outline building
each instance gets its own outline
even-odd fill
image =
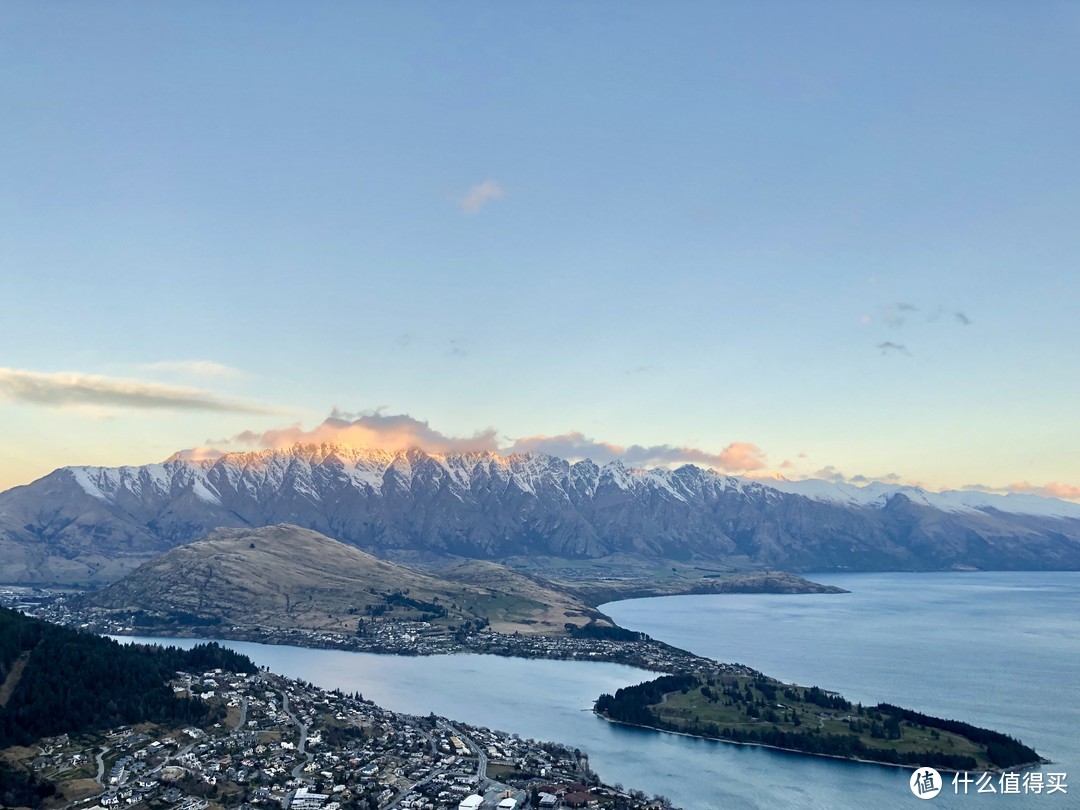
[[[307,787],[300,787],[295,792],[289,806],[290,810],[319,810],[329,797],[327,794],[322,794],[310,792]]]
[[[478,810],[485,805],[485,800],[483,796],[476,794],[472,794],[463,799],[458,806],[458,810]]]

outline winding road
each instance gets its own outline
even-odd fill
[[[302,723],[296,715],[289,709],[288,697],[285,692],[281,692],[283,710],[290,718],[300,731],[299,741],[297,747],[297,753],[305,756],[306,762],[300,763],[292,770],[291,774],[293,778],[300,778],[304,768],[314,761],[314,755],[306,750],[306,746],[308,734],[308,726]]]
[[[96,755],[97,773],[95,777],[96,782],[103,787],[105,787],[103,780],[104,778],[105,771],[104,756],[111,750],[109,747],[105,747]]]

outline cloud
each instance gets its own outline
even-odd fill
[[[886,341],[878,344],[877,346],[881,351],[882,355],[886,355],[890,353],[900,353],[910,355],[910,353],[904,344],[899,344],[892,341]]]
[[[502,198],[506,194],[500,184],[494,180],[488,179],[470,188],[465,195],[459,202],[460,209],[466,214],[474,214],[478,212],[490,201]]]
[[[166,461],[182,460],[189,461],[215,460],[222,457],[225,453],[215,448],[201,445],[196,447],[183,450],[176,453]]]
[[[890,327],[897,328],[905,326],[917,313],[919,317],[914,318],[914,322],[934,323],[947,314],[947,310],[941,306],[926,308],[922,308],[907,302],[897,302],[882,308],[881,321]],[[964,326],[971,325],[972,321],[964,312],[956,310],[952,312],[953,320],[958,324]],[[869,322],[869,318],[864,315],[861,322],[865,325]]]
[[[847,482],[858,485],[863,485],[871,483],[881,483],[901,485],[905,485],[905,482],[900,475],[893,473],[889,473],[881,476],[869,476],[857,474],[847,479]],[[907,485],[916,486],[918,482],[907,482]]]
[[[870,476],[858,474],[849,477],[832,465],[828,465],[799,480],[814,479],[824,480],[838,484],[849,484],[861,486],[872,483],[881,483],[899,485],[917,486],[919,482],[906,481],[899,475],[895,473],[889,473],[884,475]]]
[[[1072,485],[1060,482],[1051,482],[1041,485],[1034,485],[1026,481],[1008,485],[1007,491],[1013,493],[1038,495],[1044,497],[1075,500],[1080,498],[1080,486]]]
[[[193,410],[257,414],[268,414],[281,412],[252,404],[221,399],[215,393],[193,388],[167,385],[134,379],[108,377],[71,372],[45,373],[5,368],[0,368],[0,397],[16,402],[55,407],[93,406],[144,409]]]
[[[311,430],[304,430],[299,424],[258,433],[247,430],[226,440],[207,440],[206,444],[268,449],[289,447],[295,444],[312,444],[335,443],[357,447],[395,451],[418,447],[433,453],[494,452],[498,450],[495,430],[490,428],[468,437],[452,437],[431,428],[427,422],[418,420],[406,414],[387,415],[380,412],[353,414],[334,409],[330,417]]]
[[[1049,482],[1041,485],[1037,485],[1024,481],[1002,486],[991,486],[983,484],[969,484],[961,486],[961,490],[1001,494],[1025,494],[1036,495],[1041,497],[1080,501],[1080,486],[1059,482]]]
[[[307,431],[298,424],[262,432],[246,431],[226,439],[206,439],[205,446],[184,452],[205,454],[212,446],[241,449],[277,449],[299,444],[337,443],[356,447],[397,451],[418,447],[430,453],[489,452],[504,454],[535,452],[573,460],[590,459],[599,464],[620,460],[634,466],[664,466],[690,463],[731,472],[750,472],[764,469],[766,465],[763,450],[750,442],[733,442],[717,453],[694,448],[669,445],[624,446],[592,439],[577,431],[554,436],[536,436],[521,438],[500,445],[495,428],[489,428],[466,437],[450,436],[434,429],[430,425],[407,414],[387,414],[380,412],[349,413],[335,408],[329,417],[313,429]]]
[[[730,443],[719,454],[684,446],[662,445],[643,446],[639,445],[623,446],[591,439],[578,431],[554,436],[541,435],[517,439],[508,449],[514,453],[534,452],[543,453],[573,460],[588,458],[599,464],[620,460],[635,466],[653,466],[691,463],[732,472],[743,472],[763,469],[766,465],[763,451],[753,443],[741,442]]]
[[[903,302],[899,302],[883,309],[882,319],[888,326],[897,328],[903,326],[906,322],[908,313],[918,312],[918,308],[910,303]]]
[[[233,367],[213,361],[203,360],[182,360],[180,361],[162,361],[140,364],[136,367],[143,371],[154,372],[177,373],[201,376],[217,377],[230,376],[242,376],[243,372]]]
[[[807,476],[807,478],[825,480],[834,483],[847,483],[847,478],[832,465],[828,465]]]

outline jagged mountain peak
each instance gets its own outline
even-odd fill
[[[675,469],[635,467],[618,458],[602,465],[586,459],[573,462],[557,457],[534,452],[504,454],[488,451],[457,453],[433,453],[416,446],[398,450],[359,447],[345,443],[298,443],[277,448],[219,454],[214,457],[190,458],[176,452],[161,464],[136,467],[68,467],[88,495],[108,499],[121,490],[139,491],[147,486],[169,489],[178,480],[194,486],[201,479],[203,500],[217,497],[213,478],[223,470],[271,477],[304,476],[316,468],[343,468],[354,483],[379,488],[379,479],[390,473],[398,483],[410,484],[417,470],[441,469],[449,479],[463,485],[472,477],[488,475],[513,483],[526,492],[551,485],[563,490],[574,487],[661,490],[680,499],[711,489],[732,490],[751,496],[774,498],[784,494],[843,506],[882,509],[897,495],[917,504],[952,513],[989,511],[1068,519],[1080,519],[1080,504],[1032,495],[1002,495],[973,491],[930,491],[920,486],[880,482],[857,485],[818,479],[789,480],[782,476],[752,477],[733,476],[687,463]]]
[[[70,467],[0,495],[0,576],[8,582],[109,579],[115,566],[139,562],[141,555],[189,542],[213,528],[248,528],[280,523],[298,524],[380,555],[433,554],[496,560],[527,556],[571,559],[619,554],[800,570],[946,568],[953,566],[1003,568],[1080,568],[1080,505],[1029,496],[998,496],[975,492],[935,492],[883,482],[857,487],[842,483],[735,477],[687,464],[676,469],[632,467],[621,460],[602,465],[589,460],[573,462],[544,454],[430,453],[419,448],[397,451],[357,448],[342,444],[299,444],[288,447],[195,459],[178,457],[141,467]]]

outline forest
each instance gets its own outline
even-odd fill
[[[167,683],[177,671],[200,672],[216,668],[237,672],[257,671],[251,659],[213,643],[199,645],[187,651],[172,647],[124,645],[107,638],[54,625],[5,608],[0,608],[0,747],[28,744],[42,737],[65,733],[79,733],[141,722],[202,724],[213,720],[214,712],[202,700],[176,697]]]

